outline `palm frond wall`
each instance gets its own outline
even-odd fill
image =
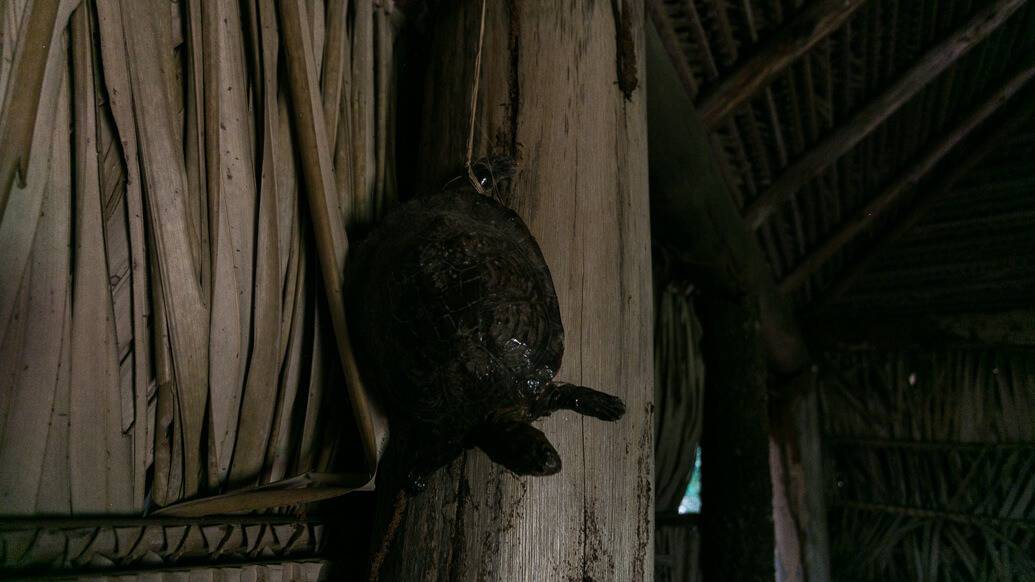
[[[287,5],[302,13],[319,93],[309,106],[322,108],[334,186],[327,204],[343,227],[371,222],[396,198],[388,134],[393,131],[394,43],[399,16],[392,3],[367,0],[88,0],[12,1],[0,3],[0,132],[2,136],[0,206],[0,515],[140,514],[146,509],[272,482],[313,471],[350,470],[337,461],[353,455],[356,437],[321,282],[303,175],[306,160],[318,155],[297,147],[298,115],[291,102],[285,38],[277,10]]]
[[[1035,354],[1025,350],[975,350],[864,352],[830,353],[821,382],[820,392],[830,481],[828,495],[834,574],[840,580],[1031,580],[1035,575],[1035,423]]]

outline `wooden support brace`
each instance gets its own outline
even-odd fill
[[[812,311],[823,308],[841,297],[859,278],[882,252],[907,232],[924,217],[931,208],[961,179],[981,163],[984,158],[997,151],[1014,130],[1030,118],[1035,108],[1035,100],[1028,94],[1028,99],[1022,99],[1023,103],[1017,111],[987,135],[982,137],[968,152],[967,157],[958,164],[948,169],[945,174],[923,190],[914,203],[911,209],[874,241],[866,251],[857,259],[829,286],[829,290],[813,303]]]
[[[939,161],[977,127],[997,111],[1035,75],[1035,64],[1029,64],[1012,77],[959,124],[930,146],[923,155],[867,204],[846,221],[818,247],[809,253],[779,284],[780,290],[786,293],[792,292],[802,285],[841,249],[871,224],[931,171]]]
[[[743,215],[751,228],[758,229],[768,217],[810,180],[860,142],[936,77],[989,35],[1025,4],[1027,0],[996,0],[991,2],[965,24],[922,56],[910,69],[880,95],[787,168],[774,182],[769,189],[748,206]]]
[[[710,130],[716,130],[728,116],[811,49],[814,45],[836,30],[864,4],[865,0],[820,0],[808,3],[808,7],[786,24],[767,41],[758,46],[754,55],[745,61],[698,100],[697,109],[705,126]]]

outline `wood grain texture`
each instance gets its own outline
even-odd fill
[[[785,169],[769,188],[747,207],[744,216],[750,227],[756,229],[800,188],[824,169],[855,146],[941,73],[992,33],[1027,2],[1024,0],[996,0],[989,3],[966,23],[925,53],[889,87]]]
[[[717,82],[714,88],[698,100],[697,109],[705,126],[714,131],[734,111],[753,97],[759,90],[767,85],[820,41],[836,30],[859,8],[864,4],[866,0],[818,0],[807,4],[807,8],[775,32],[769,41],[756,48],[753,56],[745,60],[726,76]]]
[[[652,320],[644,90],[636,89],[627,101],[618,84],[617,42],[613,8],[605,2],[575,1],[558,6],[539,2],[487,2],[475,154],[510,154],[521,160],[517,178],[497,195],[522,216],[537,239],[553,274],[566,333],[566,352],[559,378],[620,395],[629,409],[621,420],[610,424],[561,412],[539,424],[561,454],[563,470],[549,478],[517,478],[474,450],[431,478],[428,491],[411,499],[380,572],[381,580],[653,580]],[[462,170],[469,117],[469,103],[481,8],[479,0],[452,3],[438,14],[431,51],[419,169],[421,187],[431,191]],[[638,70],[643,71],[643,12],[634,2],[624,16]],[[395,489],[381,488],[382,527],[390,521]]]

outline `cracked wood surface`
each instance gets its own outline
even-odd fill
[[[643,9],[638,3],[627,3],[619,13],[633,43],[619,48],[612,5],[587,0],[565,3],[566,10],[546,9],[531,2],[488,2],[474,155],[509,154],[519,158],[519,176],[497,196],[524,218],[541,246],[554,278],[566,332],[565,362],[557,378],[597,388],[623,397],[629,411],[619,422],[609,424],[560,411],[539,424],[558,450],[565,466],[560,474],[546,478],[518,478],[490,462],[480,451],[473,450],[429,480],[429,490],[409,501],[379,573],[381,580],[653,580],[652,312],[647,173],[646,115],[643,89],[632,89],[627,100],[617,76],[631,57],[643,71]],[[461,1],[438,14],[430,57],[418,183],[432,189],[462,169],[481,1]],[[381,481],[382,530],[391,518],[396,490]]]

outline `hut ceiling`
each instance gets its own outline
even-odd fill
[[[1035,87],[1035,6],[1024,0],[867,0],[863,1],[787,0],[653,0],[658,27],[670,52],[680,52],[683,82],[711,133],[714,148],[736,199],[784,291],[801,311],[823,306],[864,311],[946,311],[1003,309],[1019,305],[1035,294],[1035,204],[1035,124],[1027,121]]]

